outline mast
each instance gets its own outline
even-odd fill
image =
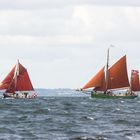
[[[17,60],[17,62],[15,70],[13,80],[14,78],[15,84],[15,90],[17,86],[17,79],[19,75],[19,60]]]
[[[109,47],[107,53],[107,58],[106,71],[106,86],[105,93],[107,91],[108,87],[108,74],[109,62]]]

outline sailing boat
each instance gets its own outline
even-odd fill
[[[3,94],[4,98],[35,98],[37,96],[35,92],[30,79],[27,71],[25,67],[19,63],[19,60],[17,63],[5,78],[0,84],[0,90],[5,90],[5,92]],[[31,96],[30,93],[32,90],[33,94]]]
[[[108,51],[107,56],[107,60],[106,69],[105,66],[85,85],[81,90],[83,91],[86,89],[93,88],[91,95],[92,97],[99,98],[134,98],[138,96],[133,92],[132,91],[130,87],[127,71],[126,56],[126,55],[120,58],[115,64],[110,67],[109,66],[109,48]],[[125,92],[123,91],[124,89],[125,91]]]
[[[137,70],[132,70],[131,73],[131,84],[130,82],[131,86],[131,90],[136,92],[139,91],[140,91],[140,87],[139,76],[139,71]]]

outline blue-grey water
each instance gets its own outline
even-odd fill
[[[44,139],[49,140],[140,140],[140,97],[133,99],[92,99],[88,96],[83,97],[77,96],[72,96],[66,97],[60,96],[54,97],[56,96],[50,97],[39,97],[36,99],[0,99],[0,140],[40,140]]]

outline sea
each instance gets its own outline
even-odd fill
[[[39,89],[37,91],[39,96],[35,99],[0,99],[0,140],[140,140],[140,97],[133,99],[95,99],[90,97],[90,95],[86,95],[79,93],[74,90],[66,89],[55,89],[51,90]]]

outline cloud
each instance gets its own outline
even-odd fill
[[[90,43],[93,41],[116,40],[123,40],[127,41],[131,40],[129,39],[139,41],[138,35],[139,37],[140,29],[139,25],[140,19],[139,15],[140,13],[140,8],[136,7],[119,7],[87,5],[80,6],[76,6],[62,9],[32,10],[34,11],[26,10],[27,11],[21,10],[11,10],[13,11],[7,10],[1,11],[0,16],[1,21],[0,26],[0,36],[14,36],[13,39],[17,38],[17,40],[22,37],[25,43],[31,43],[34,37],[38,45],[39,39],[41,44],[48,42],[48,44],[58,44],[81,43],[85,42]],[[44,43],[44,38],[46,40]]]
[[[120,0],[107,0],[109,1],[101,0],[66,0],[68,1],[64,0],[50,0],[52,1],[48,0],[26,0],[22,1],[16,0],[10,1],[12,0],[0,0],[0,9],[26,9],[24,10],[31,9],[29,10],[36,9],[49,9],[56,8],[54,9],[67,7],[69,6],[84,5],[88,4],[89,5],[103,5],[110,6],[108,5],[113,6],[140,6],[140,1],[138,0],[122,0],[124,1]]]
[[[22,64],[26,66],[29,71],[35,87],[49,87],[47,88],[70,87],[75,88],[81,86],[95,74],[106,62],[106,51],[110,44],[117,46],[113,49],[111,49],[111,63],[113,63],[120,57],[125,54],[128,54],[130,66],[140,68],[137,64],[139,60],[139,53],[138,48],[140,44],[139,40],[140,32],[140,12],[139,1],[122,0],[112,0],[108,1],[100,0],[54,0],[50,1],[46,0],[34,0],[26,1],[28,0],[20,1],[17,0],[13,1],[6,0],[4,1],[0,1],[0,48],[1,52],[0,59],[0,64],[1,68],[0,72],[1,78],[4,77],[16,62],[16,59],[19,58]]]
[[[39,36],[44,36],[58,34],[62,32],[60,31],[63,31],[64,22],[68,17],[69,19],[70,10],[63,9],[55,10],[57,9],[52,10],[48,9],[50,10],[36,10],[32,11],[28,10],[27,11],[21,10],[5,10],[0,12],[0,17],[1,21],[0,26],[0,34],[7,35],[22,35]],[[65,12],[66,11],[68,12]]]

